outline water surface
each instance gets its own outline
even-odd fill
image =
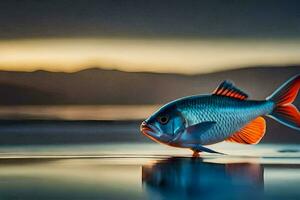
[[[296,145],[267,145],[247,146],[222,143],[211,147],[228,155],[203,154],[198,158],[192,158],[190,150],[177,149],[156,144],[143,144],[116,143],[112,144],[82,145],[1,146],[0,151],[0,199],[141,199],[300,199],[299,187],[300,183],[300,148]]]

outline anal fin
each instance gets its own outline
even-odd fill
[[[229,142],[234,142],[244,144],[257,144],[263,137],[265,133],[266,127],[266,123],[263,117],[259,117],[253,120],[245,126],[242,129],[235,133],[227,139],[225,140]]]

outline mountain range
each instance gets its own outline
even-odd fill
[[[263,99],[270,94],[282,83],[292,76],[300,72],[300,66],[287,66],[285,67],[254,67],[237,69],[206,74],[189,75],[175,74],[169,74],[142,72],[126,72],[115,70],[106,70],[98,68],[91,68],[72,73],[41,71],[28,72],[6,71],[0,71],[0,105],[61,105],[71,104],[75,105],[100,104],[107,104],[111,105],[118,104],[161,104],[177,98],[188,95],[204,93],[211,93],[218,85],[221,81],[226,79],[231,80],[240,88],[250,95],[250,98],[259,99]]]

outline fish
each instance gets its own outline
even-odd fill
[[[156,142],[174,147],[183,148],[187,148],[193,151],[193,156],[197,156],[201,152],[216,153],[220,153],[205,146],[225,141],[243,144],[255,144],[259,143],[266,133],[266,122],[264,117],[269,117],[284,125],[296,130],[300,131],[300,113],[293,103],[297,96],[300,86],[300,74],[297,74],[284,83],[274,92],[264,100],[250,100],[247,93],[235,86],[233,82],[226,80],[221,83],[211,94],[202,94],[183,97],[172,101],[161,107],[145,120],[140,126],[141,133]]]

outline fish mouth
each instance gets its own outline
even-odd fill
[[[149,126],[151,125],[149,125],[144,121],[143,121],[140,127],[140,130],[144,135],[149,136],[149,133],[155,133],[155,131]]]
[[[142,123],[140,127],[140,130],[144,135],[153,140],[157,141],[159,137],[159,133],[160,133],[158,129],[154,126],[150,124],[149,124],[146,121],[142,122]]]
[[[160,130],[157,127],[150,124],[147,124],[147,122],[143,121],[140,127],[140,131],[146,136],[156,142],[165,144],[166,143],[170,143],[168,142],[172,140],[172,138],[166,138],[166,135],[162,134]]]

